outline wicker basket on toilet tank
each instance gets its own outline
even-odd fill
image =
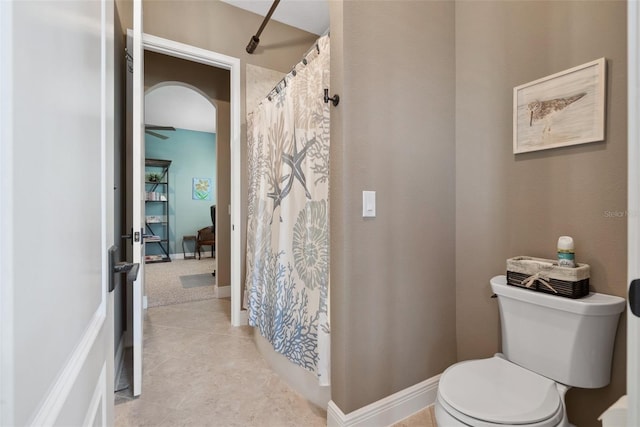
[[[556,260],[545,259],[525,256],[518,256],[507,260],[507,284],[531,290],[574,299],[583,297],[589,294],[589,287],[590,267],[586,264],[577,263],[575,268],[559,266]]]

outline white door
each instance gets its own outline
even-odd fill
[[[0,425],[113,425],[113,320],[112,295],[108,293],[107,252],[113,241],[113,218],[114,6],[111,0],[62,2],[40,1],[0,1],[0,399]]]
[[[628,158],[628,275],[630,296],[634,291],[636,295],[635,301],[630,297],[630,303],[627,313],[627,367],[628,427],[640,426],[640,316],[640,282],[633,282],[640,279],[640,120],[640,8],[637,1],[629,1],[628,6]],[[634,315],[631,309],[632,305],[636,307]]]
[[[130,139],[127,151],[127,175],[130,179],[131,185],[128,192],[132,229],[132,262],[140,265],[138,276],[132,285],[132,291],[130,295],[132,299],[131,336],[133,351],[133,395],[138,396],[142,393],[143,327],[145,279],[144,264],[144,219],[145,213],[144,163],[145,159],[144,132],[144,53],[142,42],[142,0],[133,0],[133,31],[131,37],[127,37],[127,48],[132,57],[127,75],[128,82],[127,91],[128,104],[131,108],[131,114],[128,113],[127,122],[131,129],[127,131]]]

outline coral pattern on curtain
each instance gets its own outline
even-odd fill
[[[329,385],[329,320],[328,316],[329,286],[329,228],[328,224],[329,158],[329,104],[323,103],[323,88],[329,88],[329,37],[319,38],[314,47],[267,99],[263,100],[248,120],[249,184],[247,245],[247,268],[245,306],[248,310],[250,325],[255,326],[277,351],[294,363],[316,374],[321,385]]]

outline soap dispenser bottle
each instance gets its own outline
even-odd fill
[[[558,261],[558,265],[564,267],[568,267],[573,268],[576,266],[575,261],[575,256],[574,243],[572,237],[566,236],[561,236],[558,240],[557,251]]]

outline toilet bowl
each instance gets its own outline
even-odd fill
[[[568,388],[551,380],[505,360],[500,354],[491,358],[461,362],[450,367],[441,375],[435,409],[438,427],[455,427],[459,426],[492,427],[511,425],[535,427],[568,426],[564,404],[564,395]]]
[[[604,387],[609,383],[615,334],[620,315],[626,304],[624,298],[596,293],[574,300],[507,285],[505,276],[496,276],[490,280],[492,291],[497,295],[501,322],[502,352],[490,358],[459,362],[446,369],[440,378],[435,408],[436,421],[439,427],[471,426],[476,427],[520,426],[525,427],[569,427],[564,398],[569,387],[594,388]]]

